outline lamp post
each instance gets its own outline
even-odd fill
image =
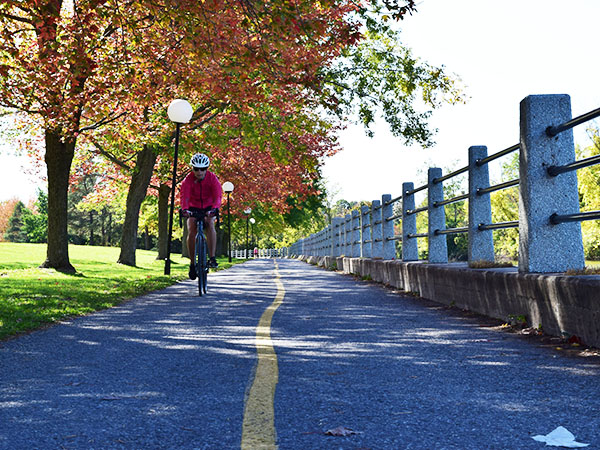
[[[250,243],[253,247],[254,246],[254,242],[253,227],[256,221],[255,222],[255,218],[251,217],[249,220],[250,222]],[[254,255],[253,256],[254,258]]]
[[[231,232],[230,209],[230,195],[234,188],[234,184],[228,181],[223,184],[223,189],[227,196],[227,205],[228,227],[228,260],[231,264],[232,261],[231,250]]]
[[[250,208],[248,208],[244,210],[244,215],[245,213],[247,217],[246,226],[246,258],[248,258],[249,243],[248,241],[249,221],[249,217],[252,211],[252,209]]]
[[[171,243],[173,223],[174,206],[176,182],[178,155],[180,125],[183,123],[188,123],[193,115],[193,109],[187,100],[177,99],[171,102],[167,111],[169,119],[176,124],[174,161],[173,168],[170,207],[170,213],[168,234],[167,247],[167,253],[165,261],[164,274],[166,275],[170,275],[170,262]]]

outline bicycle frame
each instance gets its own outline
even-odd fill
[[[198,282],[199,294],[201,296],[207,292],[207,277],[209,269],[208,266],[208,259],[207,255],[208,249],[206,238],[204,232],[205,224],[204,220],[207,214],[203,211],[199,212],[194,211],[191,216],[196,220],[197,230],[195,241],[195,254],[193,255]]]

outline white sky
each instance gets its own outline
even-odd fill
[[[378,200],[382,194],[400,195],[402,182],[413,181],[417,187],[425,182],[423,175],[417,177],[417,171],[432,166],[456,169],[467,165],[467,148],[473,145],[487,145],[490,154],[519,143],[519,102],[530,94],[570,94],[574,117],[600,107],[600,59],[598,55],[600,7],[599,0],[435,0],[423,0],[418,6],[418,12],[401,23],[403,43],[412,48],[415,55],[433,65],[444,65],[449,73],[456,73],[461,77],[471,98],[466,105],[447,105],[434,112],[432,123],[439,131],[435,138],[437,146],[426,150],[417,147],[405,148],[400,139],[392,137],[382,119],[373,139],[366,137],[361,126],[347,129],[340,138],[344,150],[328,160],[323,171],[331,191],[339,190],[336,198],[351,200]],[[574,129],[576,141],[586,145],[585,124]]]
[[[416,172],[430,166],[459,168],[466,165],[467,150],[470,145],[487,145],[490,154],[518,143],[519,103],[526,96],[532,94],[570,94],[572,101],[572,109],[574,117],[600,107],[600,60],[596,52],[600,41],[597,22],[600,18],[600,0],[428,0],[422,0],[415,15],[407,18],[401,23],[403,43],[412,48],[415,55],[433,65],[444,65],[449,73],[457,73],[462,79],[470,99],[467,105],[446,106],[435,112],[431,124],[440,130],[435,138],[437,145],[425,151],[419,147],[403,148],[402,141],[390,135],[382,119],[378,125],[374,139],[366,137],[361,126],[351,127],[342,134],[340,141],[345,150],[326,161],[323,171],[330,189],[346,200],[371,200],[380,198],[382,194],[399,195],[402,182],[413,181],[418,186],[424,181]],[[13,156],[10,143],[0,143],[0,201],[17,196],[24,200],[35,197],[40,178],[24,174],[28,161]],[[575,131],[576,141],[585,144],[585,126],[580,126]]]

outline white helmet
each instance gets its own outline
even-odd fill
[[[195,154],[194,154],[190,161],[190,165],[193,167],[198,168],[208,168],[210,162],[209,158],[206,155],[199,153]]]

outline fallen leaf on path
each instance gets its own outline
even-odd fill
[[[348,436],[356,434],[358,434],[357,432],[351,429],[342,426],[329,430],[325,432],[325,435],[336,436]]]

